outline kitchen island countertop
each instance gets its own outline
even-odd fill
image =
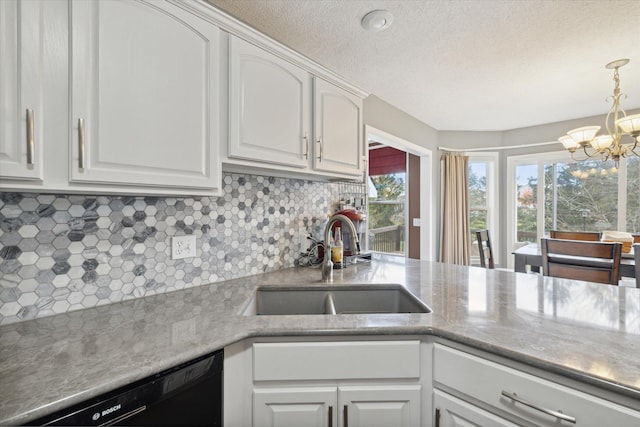
[[[430,335],[442,337],[640,400],[640,289],[595,284],[524,274],[422,261],[387,258],[335,271],[334,283],[392,283],[404,285],[433,309],[431,314],[384,314],[277,316],[246,316],[241,314],[258,286],[284,284],[320,284],[320,270],[308,268],[292,268],[63,314],[0,327],[0,425],[24,423],[249,337],[269,336],[342,335]]]

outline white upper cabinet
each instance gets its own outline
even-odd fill
[[[314,144],[315,148],[314,165],[315,170],[352,175],[361,175],[363,171],[363,138],[362,99],[336,86],[316,77],[314,81]]]
[[[70,3],[71,58],[70,179],[72,183],[98,183],[123,187],[127,185],[158,188],[215,189],[220,185],[217,142],[218,134],[219,28],[175,5],[162,1],[106,0],[77,0]]]
[[[255,160],[300,168],[307,168],[309,163],[310,137],[310,77],[307,72],[280,58],[237,37],[229,36],[230,60],[230,120],[228,157]]]
[[[42,7],[43,3],[38,1],[1,0],[0,5],[0,56],[1,60],[0,77],[0,177],[23,180],[39,180],[43,178],[43,134],[42,130],[43,116],[43,47],[44,23]]]

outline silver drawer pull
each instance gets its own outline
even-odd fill
[[[78,165],[79,169],[84,169],[85,165],[85,123],[83,118],[78,118],[78,154],[79,158],[78,161]]]
[[[307,159],[309,158],[309,140],[307,135],[306,132],[304,136],[305,146],[305,151],[304,158]]]
[[[541,407],[524,399],[520,397],[515,393],[510,393],[503,390],[501,393],[501,395],[514,401],[529,407],[536,410],[552,416],[565,421],[576,424],[576,418],[568,415],[566,415],[559,411],[556,411]]]
[[[323,159],[323,146],[322,139],[320,138],[318,138],[317,143],[318,143],[320,147],[319,148],[319,156],[318,158],[321,163]]]
[[[35,157],[34,124],[34,113],[32,109],[26,109],[26,136],[27,148],[26,152],[27,158],[27,165],[33,166],[35,161]]]
[[[328,409],[328,427],[333,427],[333,406],[329,406]]]

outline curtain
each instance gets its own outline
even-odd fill
[[[468,188],[468,167],[469,157],[460,153],[447,153],[442,156],[441,162],[442,178],[442,232],[440,261],[446,263],[465,265],[470,265],[470,218]]]

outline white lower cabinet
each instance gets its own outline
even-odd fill
[[[374,385],[324,387],[280,387],[260,388],[254,390],[254,427],[313,427],[317,426],[386,427],[390,426],[401,427],[418,426],[420,418],[420,407],[421,385],[396,385]]]
[[[434,425],[437,427],[478,427],[495,426],[516,427],[517,425],[495,415],[478,407],[439,390],[434,390],[434,408],[435,412]]]
[[[225,378],[234,378],[233,382],[225,382],[225,425],[238,425],[260,427],[302,427],[306,426],[341,427],[417,427],[422,425],[421,417],[424,403],[431,396],[423,394],[422,371],[430,362],[423,360],[421,356],[431,354],[420,340],[378,340],[259,342],[248,341],[225,348]]]
[[[434,350],[433,380],[436,394],[435,401],[441,400],[447,396],[437,392],[444,390],[472,404],[464,406],[454,406],[449,399],[444,402],[445,409],[440,408],[441,426],[472,425],[510,425],[507,420],[523,426],[615,426],[640,426],[640,412],[627,407],[543,378],[461,351],[435,343]],[[482,421],[484,414],[479,407],[500,417],[497,421],[487,422]],[[436,403],[434,411],[439,409]]]
[[[278,427],[283,426],[380,427],[469,427],[560,426],[598,427],[605,426],[628,427],[640,426],[640,412],[636,401],[626,396],[532,368],[526,365],[440,339],[388,339],[368,340],[364,338],[347,340],[325,338],[292,340],[287,342],[258,338],[234,344],[225,349],[225,425],[233,426]]]
[[[254,390],[253,421],[254,427],[324,427],[336,425],[337,391],[335,387],[275,387],[271,388]]]
[[[376,386],[346,386],[338,388],[338,406],[341,410],[342,424],[338,423],[339,426],[364,427],[385,427],[389,426],[402,427],[419,426],[421,410],[420,404],[421,396],[421,385],[399,385],[389,384]]]

